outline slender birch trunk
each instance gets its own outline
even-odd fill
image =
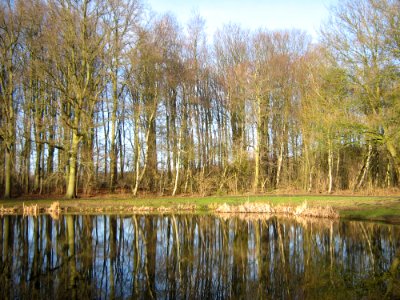
[[[149,125],[146,134],[145,142],[146,144],[146,150],[144,156],[144,161],[142,170],[140,170],[140,158],[139,158],[141,150],[140,143],[138,139],[137,142],[137,146],[136,144],[137,149],[136,151],[138,156],[136,159],[135,181],[135,184],[133,190],[133,196],[136,196],[138,191],[139,186],[142,180],[147,168],[148,163],[149,149],[148,144],[151,130],[151,126],[150,125],[153,121],[155,116],[156,108],[152,113],[149,120]]]
[[[173,191],[172,196],[176,196],[175,195],[177,191],[179,179],[180,172],[181,156],[181,149],[182,135],[183,127],[181,126],[179,135],[178,146],[178,150],[176,164],[175,169],[176,173],[175,178],[174,187]]]
[[[262,130],[261,125],[262,127],[261,108],[261,98],[257,96],[257,120],[256,139],[257,139],[255,147],[255,154],[254,152],[255,160],[255,171],[253,185],[253,193],[257,192],[259,186],[260,168],[261,141],[262,137]]]
[[[370,165],[372,154],[373,146],[372,148],[372,143],[369,143],[368,147],[368,151],[364,166],[363,167],[360,172],[359,180],[356,186],[356,190],[360,189],[362,186],[364,182],[370,167]]]
[[[280,182],[280,178],[282,166],[284,149],[284,134],[286,129],[286,125],[284,124],[281,137],[279,154],[278,161],[277,169],[276,182],[276,187],[279,187]]]
[[[333,189],[333,149],[332,142],[331,138],[329,138],[328,145],[328,183],[328,193],[332,193]]]
[[[117,117],[118,99],[117,76],[117,72],[118,68],[116,68],[112,77],[112,81],[113,91],[112,90],[113,98],[113,103],[111,119],[111,134],[110,141],[111,139],[110,154],[110,179],[109,186],[111,192],[114,192],[116,180],[117,180],[117,159],[116,138],[116,129]]]

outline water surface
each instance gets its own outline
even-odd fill
[[[232,298],[257,299],[357,299],[395,298],[400,297],[400,279],[398,263],[400,256],[400,226],[350,221],[311,220],[280,218],[236,217],[200,215],[149,215],[115,216],[67,215],[55,220],[45,214],[39,217],[3,216],[0,220],[0,299],[30,298],[59,299],[102,299],[106,298],[135,299],[228,299]]]

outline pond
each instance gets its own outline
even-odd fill
[[[132,298],[139,299],[224,299],[235,298],[258,299],[326,299],[395,298],[400,296],[400,274],[398,265],[400,257],[400,226],[353,221],[319,220],[257,216],[189,215],[62,215],[56,220],[47,215],[35,217],[7,216],[0,217],[0,299],[30,298],[57,299],[61,298],[76,299]]]

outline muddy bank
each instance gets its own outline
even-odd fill
[[[63,213],[170,213],[193,212],[198,211],[199,207],[194,204],[181,204],[170,206],[161,206],[157,207],[149,206],[130,206],[126,205],[120,206],[104,206],[100,207],[92,206],[61,206],[60,202],[56,201],[47,207],[37,205],[39,204],[26,205],[23,203],[21,207],[17,206],[11,207],[0,207],[0,215],[12,215],[19,214],[33,216],[45,213],[55,217]],[[309,207],[306,201],[300,205],[296,206],[286,205],[278,205],[274,206],[268,203],[246,203],[237,205],[233,205],[212,203],[207,206],[207,212],[219,214],[219,213],[228,214],[253,214],[276,215],[298,216],[305,217],[324,218],[335,219],[339,218],[339,213],[329,206],[323,207]]]

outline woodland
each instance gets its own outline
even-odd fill
[[[321,27],[317,41],[301,30],[248,30],[232,22],[216,29],[213,37],[206,36],[207,23],[195,12],[188,24],[179,24],[173,14],[154,14],[139,0],[0,0],[0,194],[5,198],[27,195],[63,195],[67,198],[103,193],[128,193],[132,195],[218,195],[291,190],[301,193],[326,193],[367,190],[371,191],[399,189],[400,176],[400,0],[344,0],[330,10],[330,17]]]

